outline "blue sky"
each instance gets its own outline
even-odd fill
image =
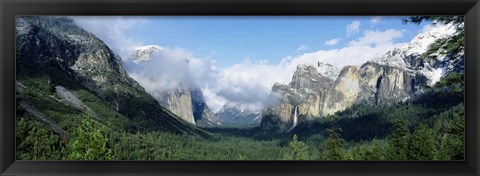
[[[77,25],[94,34],[102,40],[117,54],[122,57],[129,76],[136,80],[150,93],[155,96],[159,92],[175,84],[172,80],[181,73],[190,72],[194,84],[201,88],[209,107],[216,113],[226,103],[241,104],[254,109],[260,109],[271,99],[270,92],[273,84],[278,83],[288,84],[298,64],[308,64],[315,65],[319,62],[328,63],[340,69],[348,65],[358,66],[370,60],[378,58],[390,50],[408,42],[417,35],[428,28],[429,24],[425,23],[419,25],[402,23],[402,17],[374,17],[370,16],[352,17],[325,17],[319,16],[299,17],[272,16],[262,17],[255,16],[247,17],[235,17],[231,16],[215,17],[208,16],[200,17],[180,17],[176,16],[146,17],[134,16],[136,17],[73,17]],[[146,63],[132,63],[133,54],[136,48],[146,45],[157,45],[164,49],[157,56]],[[187,58],[189,62],[188,67],[184,65]]]
[[[274,64],[280,62],[284,57],[305,52],[342,48],[351,41],[362,35],[366,30],[381,31],[389,29],[406,30],[401,38],[395,38],[392,42],[399,43],[409,41],[422,29],[423,25],[403,24],[401,19],[405,17],[373,17],[367,16],[353,17],[256,17],[180,17],[162,16],[164,17],[142,17],[143,23],[127,31],[129,36],[141,41],[145,44],[151,44],[176,48],[183,48],[191,52],[197,57],[214,59],[220,66],[224,67],[241,62],[245,59],[249,59],[254,62],[261,60]],[[358,32],[354,31],[349,36],[346,27],[355,21],[359,22]],[[324,43],[333,39],[339,39],[339,43],[331,46]],[[302,49],[298,49],[303,45]]]

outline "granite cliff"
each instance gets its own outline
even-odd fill
[[[322,63],[315,65],[298,65],[289,84],[275,83],[272,88],[272,93],[277,96],[277,103],[265,109],[264,115],[271,115],[277,117],[284,123],[292,126],[294,122],[295,107],[298,107],[298,119],[303,120],[324,117],[347,108],[356,103],[365,102],[380,106],[402,101],[406,101],[422,91],[422,86],[431,86],[447,73],[463,71],[463,52],[454,56],[437,52],[427,56],[423,55],[431,44],[437,39],[447,39],[457,33],[452,25],[444,25],[439,27],[424,31],[415,37],[408,43],[396,47],[379,58],[373,58],[369,61],[359,66],[345,66],[339,71],[330,65]]]

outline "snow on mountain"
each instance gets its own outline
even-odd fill
[[[338,68],[330,64],[326,63],[318,62],[316,69],[317,69],[317,72],[321,74],[321,75],[326,77],[332,80],[336,80],[341,70],[341,69]]]
[[[139,63],[150,60],[153,53],[161,51],[164,49],[162,47],[155,45],[145,45],[147,46],[143,46],[135,48],[135,52],[134,61],[135,63]]]
[[[399,46],[389,51],[381,57],[373,59],[372,61],[382,65],[386,65],[395,67],[414,72],[418,72],[426,76],[429,80],[428,84],[432,85],[439,81],[442,76],[447,73],[446,69],[440,66],[432,65],[432,62],[427,62],[422,56],[428,49],[430,45],[439,39],[443,39],[451,37],[456,34],[456,27],[452,24],[438,24],[427,26],[422,32],[416,36],[409,42],[405,44]],[[436,56],[436,60],[440,62],[446,60],[447,55],[438,53],[434,53]]]
[[[231,118],[236,117],[238,117],[238,115],[243,113],[246,114],[257,113],[261,111],[256,111],[252,110],[246,106],[242,104],[236,103],[226,103],[222,108],[221,110],[217,112],[217,114],[221,113],[230,112],[236,112],[237,115],[236,115]]]
[[[226,103],[220,111],[215,114],[217,116],[221,119],[224,124],[231,125],[258,125],[260,122],[261,112],[257,112],[250,109],[244,105],[240,104]]]
[[[308,63],[301,64],[297,65],[297,70],[295,71],[300,71],[306,73],[310,72],[308,67],[314,67],[316,71],[317,72],[322,76],[327,78],[331,80],[335,80],[338,76],[341,70],[341,69],[338,68],[330,64],[326,63],[318,62],[317,65],[315,65]],[[299,74],[304,75],[306,74],[299,73]]]

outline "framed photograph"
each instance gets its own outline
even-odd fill
[[[294,1],[215,1],[129,1],[1,1],[1,96],[0,165],[2,175],[310,175],[479,175],[478,80],[479,5],[477,0],[457,2],[452,0],[434,1]]]

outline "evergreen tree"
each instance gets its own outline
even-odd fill
[[[301,141],[298,141],[298,137],[295,133],[292,140],[289,144],[290,148],[293,152],[293,160],[307,160],[308,158],[308,156],[307,147],[305,143]]]
[[[329,136],[325,144],[325,149],[324,153],[326,161],[327,160],[339,160],[343,159],[343,140],[340,135],[337,131],[341,131],[341,129],[339,128],[334,127],[327,129]]]
[[[428,126],[422,123],[417,128],[413,133],[410,139],[409,146],[408,158],[412,160],[433,160],[435,157],[435,143],[434,134],[432,130],[433,129],[428,128]]]
[[[381,160],[382,158],[383,150],[381,145],[381,141],[377,139],[375,139],[371,142],[367,144],[363,144],[359,146],[359,159],[362,160]]]
[[[16,133],[17,153],[16,151],[17,159],[22,160],[56,160],[61,159],[60,152],[61,148],[59,144],[59,136],[47,130],[45,125],[40,122],[33,120],[29,118],[21,118],[17,123]]]
[[[404,23],[413,23],[418,25],[424,21],[430,21],[433,23],[438,23],[447,24],[452,23],[456,27],[457,33],[450,38],[446,39],[437,39],[434,43],[430,45],[426,53],[422,54],[425,58],[429,55],[433,53],[437,52],[442,49],[444,53],[454,55],[458,53],[464,49],[464,39],[465,35],[464,30],[464,16],[412,16],[404,19],[403,20]]]
[[[461,110],[456,110],[460,112],[453,112],[453,121],[450,127],[448,127],[447,132],[443,134],[440,144],[440,148],[438,153],[439,159],[446,160],[461,160],[465,159],[465,144],[464,146],[465,141],[464,137],[465,133],[464,134],[465,122],[464,113],[463,109]]]
[[[70,147],[71,148],[71,152],[68,159],[75,160],[113,160],[113,154],[112,150],[108,147],[108,139],[104,133],[104,129],[103,126],[97,125],[95,121],[89,116],[82,120],[82,124],[75,130],[77,137],[73,142]]]
[[[390,142],[391,155],[389,158],[393,160],[407,160],[408,158],[407,154],[408,152],[408,141],[410,133],[407,126],[407,123],[406,119],[397,112],[396,117],[393,124],[394,126],[394,132],[391,137]]]
[[[402,20],[405,23],[410,23],[419,24],[423,22],[424,21],[431,21],[435,23],[436,22],[440,22],[444,24],[452,23],[459,24],[464,22],[464,16],[411,16]]]

